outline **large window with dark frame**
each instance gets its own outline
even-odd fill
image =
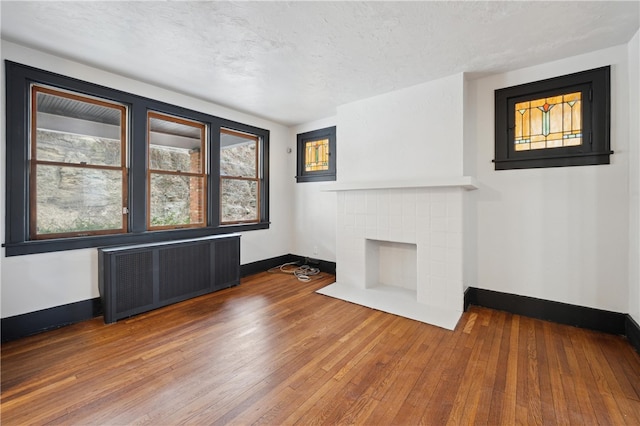
[[[6,82],[6,202],[7,206],[5,252],[8,256],[111,245],[155,242],[269,228],[268,175],[269,131],[245,124],[15,63],[5,60]]]
[[[206,140],[206,125],[197,122],[154,112],[149,112],[147,128],[148,134],[148,221],[148,229],[168,229],[182,227],[206,227]]]
[[[259,218],[260,206],[260,183],[259,152],[260,140],[257,136],[226,129],[220,129],[220,173],[221,195],[221,224],[248,223],[257,222]]]
[[[104,100],[34,84],[31,87],[31,142],[30,146],[29,227],[31,239],[44,239],[74,237],[127,232],[126,210],[127,202],[126,134],[126,106]]]
[[[495,94],[495,170],[609,164],[611,151],[609,135],[610,105],[610,67],[600,68],[497,90]]]

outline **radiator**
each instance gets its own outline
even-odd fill
[[[206,237],[168,242],[104,248],[98,249],[99,272],[99,288],[104,314],[104,323],[112,323],[120,319],[208,293],[240,284],[240,234],[228,234],[227,235]]]

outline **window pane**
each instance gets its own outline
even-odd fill
[[[149,162],[151,170],[179,171],[193,173],[203,173],[201,155],[204,145],[205,126],[201,123],[193,123],[176,118],[150,113],[149,120],[149,135],[150,155]]]
[[[222,176],[257,178],[257,137],[249,135],[245,136],[239,133],[225,133],[224,130],[221,135],[220,170]]]
[[[122,166],[121,122],[123,118],[124,108],[120,106],[107,106],[87,101],[42,92],[43,88],[36,88],[36,135],[35,152],[32,157],[40,161],[48,161],[81,164]]]
[[[150,197],[150,226],[175,226],[201,224],[205,224],[205,205],[204,201],[205,187],[204,177],[183,176],[171,174],[151,174]]]
[[[46,234],[120,229],[123,229],[122,195],[123,181],[122,171],[47,165],[38,164],[36,168],[36,234]]]
[[[558,96],[543,98],[515,104],[514,112],[515,116],[515,135],[514,142],[516,151],[521,151],[569,146],[581,145],[582,141],[581,116],[581,91]]]
[[[311,141],[305,143],[305,171],[321,171],[329,169],[329,139],[323,139],[321,140]]]
[[[236,179],[223,178],[221,184],[221,199],[222,203],[221,212],[221,219],[222,223],[248,221],[256,221],[259,219],[258,212],[258,186],[257,181]]]

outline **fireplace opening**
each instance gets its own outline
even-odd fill
[[[414,293],[414,298],[417,290],[417,248],[416,244],[405,243],[389,241],[366,239],[365,270],[365,288],[371,288],[385,286],[390,286],[410,291]]]

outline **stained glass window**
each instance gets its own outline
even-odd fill
[[[297,182],[336,181],[336,127],[334,126],[303,133],[297,135],[297,174],[296,178]]]
[[[603,67],[499,89],[495,90],[495,157],[493,161],[497,170],[595,165],[610,164],[611,147],[610,140],[610,66]]]
[[[329,139],[322,139],[313,141],[306,142],[305,147],[306,152],[305,161],[305,171],[312,171],[329,170]]]
[[[557,96],[542,98],[515,104],[515,135],[514,142],[516,151],[520,151],[551,148],[582,145],[582,127],[581,92],[575,92]]]

